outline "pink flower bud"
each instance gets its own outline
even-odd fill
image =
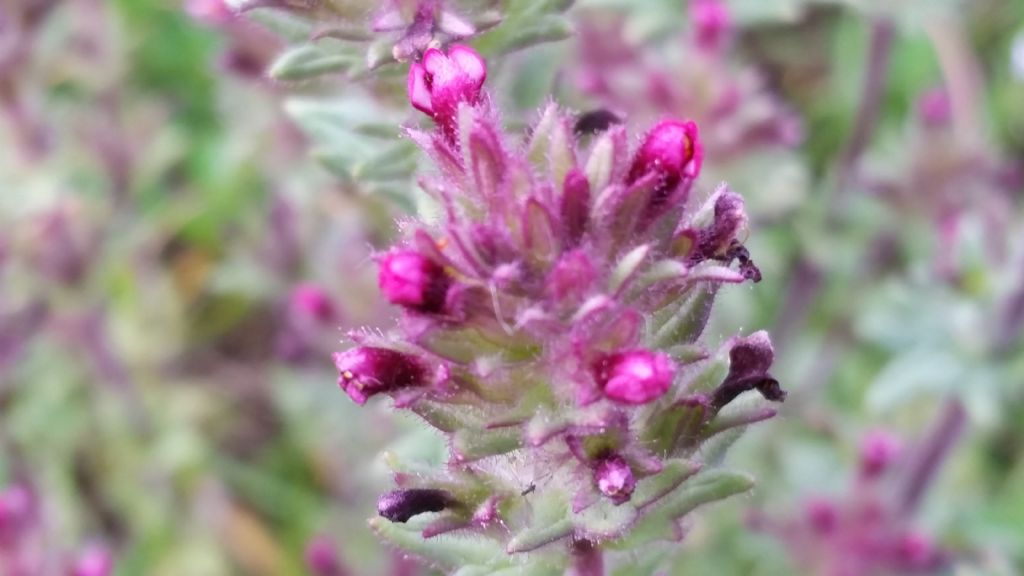
[[[650,175],[655,175],[658,179],[651,199],[649,212],[655,212],[668,203],[671,197],[676,194],[675,203],[682,203],[686,201],[690,185],[699,174],[702,161],[702,152],[697,124],[691,121],[666,120],[659,123],[649,132],[636,154],[627,176],[627,184],[633,184]],[[682,183],[683,187],[679,194],[675,193]]]
[[[607,398],[620,403],[637,405],[647,403],[656,399],[666,393],[674,380],[675,366],[668,354],[642,349],[634,349],[605,356],[594,365],[595,378]]]
[[[33,509],[32,496],[28,489],[19,485],[13,485],[0,492],[0,545],[16,539],[22,534],[31,521]]]
[[[87,549],[80,554],[76,560],[71,573],[72,576],[108,576],[114,571],[113,559],[109,551],[104,547],[94,546]]]
[[[900,440],[893,435],[883,431],[873,431],[864,438],[860,448],[860,471],[863,478],[870,479],[876,478],[885,472],[898,456],[902,448]]]
[[[221,25],[230,21],[235,15],[231,7],[227,4],[226,0],[187,0],[185,4],[185,10],[192,18],[201,23],[213,26]]]
[[[446,297],[451,281],[441,265],[417,252],[410,250],[394,250],[380,258],[379,286],[386,299],[394,304],[423,313],[436,313],[444,310]]]
[[[462,45],[453,45],[446,54],[437,48],[430,48],[424,54],[421,62],[411,64],[408,80],[408,89],[410,100],[413,106],[433,118],[450,138],[454,135],[459,104],[463,102],[473,105],[479,103],[482,87],[487,75],[486,64],[482,57],[470,47]]]
[[[312,538],[305,548],[305,564],[313,576],[343,576],[347,573],[342,564],[339,555],[330,540],[322,536]]]
[[[938,567],[942,562],[941,554],[931,539],[926,535],[915,532],[909,532],[900,539],[897,546],[897,557],[901,564],[908,569],[916,571],[927,570],[932,570]]]
[[[620,504],[629,500],[636,486],[636,479],[628,463],[620,456],[611,456],[603,459],[599,462],[594,470],[594,478],[600,492],[611,499],[616,504]]]
[[[732,29],[732,17],[726,5],[721,0],[690,0],[689,12],[695,35],[695,43],[698,48],[708,51],[716,51],[722,48],[728,35]]]
[[[822,499],[815,499],[807,503],[805,511],[808,523],[813,530],[820,535],[827,535],[833,533],[836,529],[839,523],[839,512],[835,505],[830,501]]]
[[[318,324],[326,324],[336,320],[336,310],[330,297],[320,286],[310,283],[304,283],[294,287],[289,296],[289,310],[293,317],[303,323]]]
[[[338,384],[357,404],[363,405],[369,397],[379,393],[384,393],[404,388],[423,385],[425,383],[426,371],[419,361],[411,355],[384,348],[368,347],[360,347],[334,354],[333,358],[340,375]]]
[[[952,105],[948,94],[944,88],[935,88],[922,93],[919,97],[917,103],[917,111],[920,122],[926,126],[933,128],[937,128],[945,126],[949,124],[952,118]]]

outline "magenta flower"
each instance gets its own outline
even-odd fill
[[[697,125],[690,121],[667,120],[659,123],[649,132],[634,158],[626,179],[627,184],[633,185],[648,178],[652,179],[653,191],[647,209],[646,218],[653,218],[663,210],[686,202],[693,183],[698,176],[701,168],[703,153],[701,147]]]
[[[711,52],[719,50],[723,47],[733,27],[732,18],[728,8],[722,0],[690,0],[689,7],[689,12],[694,32],[694,41],[696,46],[703,50]]]
[[[336,549],[332,542],[327,537],[319,536],[309,540],[305,550],[305,564],[313,576],[344,576],[349,573],[344,567]]]
[[[327,293],[318,285],[311,283],[306,283],[295,286],[289,296],[289,306],[292,316],[304,323],[308,322],[314,324],[327,324],[336,320],[337,314],[333,301]]]
[[[617,402],[636,405],[648,403],[662,396],[669,390],[675,375],[675,366],[668,354],[641,349],[637,349],[616,353],[602,358],[595,365],[595,378],[606,397]]]
[[[426,313],[438,313],[444,309],[451,281],[441,265],[417,252],[409,250],[395,250],[385,254],[379,258],[379,287],[385,298],[390,302],[408,309]]]
[[[114,567],[113,557],[107,549],[99,546],[91,546],[83,551],[78,557],[75,562],[71,572],[71,576],[108,576],[113,573]]]
[[[214,26],[222,25],[232,20],[235,16],[234,10],[227,4],[226,0],[186,0],[185,7],[186,12],[195,20],[202,23]]]
[[[420,62],[411,64],[408,80],[409,98],[414,107],[432,117],[443,129],[446,135],[454,135],[459,105],[463,102],[473,106],[479,102],[483,84],[486,78],[486,65],[481,56],[468,46],[456,45],[450,48],[447,54],[436,48],[430,48],[424,54]]]
[[[917,101],[917,111],[918,117],[922,124],[931,128],[936,128],[948,126],[952,118],[952,106],[948,92],[942,87],[929,90],[921,94]]]
[[[899,438],[885,431],[877,430],[868,434],[861,443],[860,452],[860,470],[861,476],[867,479],[874,479],[886,472],[899,456],[902,450],[902,443]]]
[[[602,459],[596,466],[594,472],[594,478],[600,492],[617,504],[620,504],[629,500],[636,487],[636,479],[628,463],[621,456],[612,456]]]
[[[411,355],[384,348],[366,347],[358,347],[334,355],[334,363],[340,374],[338,385],[358,404],[363,405],[368,398],[376,394],[424,385],[426,372],[421,363]]]

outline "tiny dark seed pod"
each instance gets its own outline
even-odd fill
[[[449,494],[443,490],[433,489],[407,489],[393,491],[383,494],[378,500],[378,512],[381,517],[393,522],[405,523],[414,516],[429,512],[439,512],[451,506],[452,500]]]
[[[591,111],[585,112],[577,116],[574,126],[574,131],[577,136],[587,135],[600,133],[608,130],[611,126],[622,123],[623,119],[618,115],[611,111],[606,109],[597,109]]]

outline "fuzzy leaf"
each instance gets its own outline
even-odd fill
[[[633,249],[620,259],[613,270],[609,280],[609,293],[616,294],[626,287],[627,283],[635,277],[650,252],[650,245],[642,245]]]
[[[680,344],[686,344],[694,342],[704,330],[708,320],[717,290],[711,286],[698,286],[689,292],[684,299],[656,331],[652,340],[652,345],[657,348],[666,348]]]
[[[279,81],[299,81],[308,80],[324,74],[342,72],[360,64],[360,58],[350,51],[340,50],[327,50],[319,44],[303,44],[286,49],[268,69],[268,75],[272,78]]]
[[[510,428],[484,431],[471,429],[461,429],[455,432],[451,441],[451,449],[461,462],[472,461],[491,456],[503,454],[522,448],[522,440],[519,428]]]
[[[452,535],[439,539],[426,540],[422,537],[421,528],[417,523],[400,524],[391,522],[382,518],[373,518],[368,521],[371,529],[379,536],[407,552],[430,562],[454,568],[468,564],[489,565],[505,557],[505,553],[494,541],[481,537],[456,536]]]
[[[551,524],[544,524],[538,523],[520,532],[509,541],[506,550],[509,554],[528,552],[555,541],[569,536],[573,530],[573,525],[571,519],[567,517]]]
[[[665,462],[662,472],[650,477],[646,478],[639,482],[630,502],[637,508],[642,508],[655,502],[671,492],[701,469],[700,463],[682,459],[674,459]]]

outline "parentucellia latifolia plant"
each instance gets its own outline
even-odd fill
[[[334,355],[341,388],[359,405],[385,395],[447,438],[447,460],[438,466],[387,454],[397,488],[381,496],[371,527],[382,538],[433,567],[462,576],[490,574],[604,574],[649,543],[682,539],[695,508],[752,489],[752,477],[720,467],[724,452],[748,426],[773,417],[785,394],[769,372],[774,353],[767,333],[758,332],[711,346],[700,341],[717,292],[724,285],[758,281],[761,275],[743,244],[748,222],[742,197],[724,185],[700,195],[693,189],[703,161],[697,124],[668,118],[653,126],[633,151],[625,127],[607,116],[575,116],[551,103],[523,138],[504,132],[496,106],[483,87],[488,72],[483,58],[468,46],[452,45],[446,51],[432,46],[410,65],[408,88],[411,104],[432,119],[433,130],[404,132],[432,159],[434,171],[419,176],[420,187],[436,202],[438,217],[405,222],[401,244],[377,256],[380,291],[403,311],[398,326],[388,334],[357,332],[349,335],[355,346]]]

